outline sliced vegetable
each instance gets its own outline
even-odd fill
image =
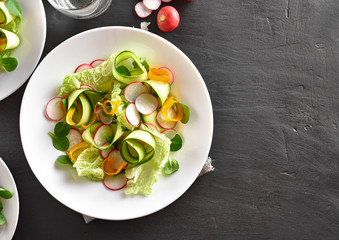
[[[78,73],[86,70],[94,68],[89,64],[82,64],[80,65],[75,69],[74,73]]]
[[[115,191],[123,189],[127,184],[128,179],[127,178],[125,175],[126,174],[118,174],[120,175],[112,176],[108,175],[104,177],[103,183],[104,185],[107,189]]]
[[[99,126],[98,126],[95,131],[93,135],[93,139],[95,144],[98,146],[103,146],[106,142],[108,145],[109,140],[107,139],[112,139],[113,137],[113,132],[112,128],[108,125],[103,124]]]
[[[170,81],[170,73],[166,70],[162,69],[152,68],[148,71],[148,78],[151,80],[158,82],[165,83],[169,83]]]
[[[65,116],[66,112],[65,107],[62,101],[62,97],[54,97],[48,102],[45,108],[45,115],[49,120],[54,121],[59,121]]]
[[[144,115],[148,115],[154,112],[158,107],[158,102],[156,97],[149,93],[142,93],[136,98],[135,103],[136,108],[138,111],[139,112]]]
[[[144,5],[149,9],[153,10],[157,10],[160,6],[161,4],[161,0],[143,0]]]
[[[142,1],[140,2],[138,2],[135,6],[135,11],[138,17],[142,18],[146,18],[146,17],[150,16],[153,11],[153,10],[147,8]]]
[[[157,127],[154,125],[150,123],[144,123],[144,125],[148,127],[148,128],[154,130],[152,131],[157,131],[158,132],[159,131]]]
[[[177,133],[175,129],[169,128],[170,129],[165,129],[165,130],[161,132],[163,134],[171,140],[177,135]]]
[[[157,115],[156,120],[160,127],[164,128],[165,129],[171,129],[175,127],[177,122],[176,121],[172,121],[165,119],[161,111],[159,111]],[[173,108],[169,108],[167,112],[168,116],[175,116],[175,112]]]
[[[5,2],[0,2],[0,23],[6,25],[10,22],[15,19],[15,16],[9,12],[9,11],[5,5]]]
[[[131,103],[126,107],[125,112],[125,116],[128,122],[133,126],[138,126],[140,124],[141,118],[139,112],[138,112],[136,107],[134,103]]]
[[[93,61],[89,64],[94,68],[98,66],[104,62],[106,61],[102,59],[97,59]]]
[[[112,164],[111,166],[115,171],[118,170],[121,165],[125,162],[123,158],[122,158],[119,150],[112,150],[108,155],[108,157],[115,159],[114,160],[113,166]],[[125,163],[124,169],[127,165]]]
[[[169,83],[172,85],[174,82],[174,74],[173,73],[169,68],[165,67],[162,67],[158,69],[163,70],[164,70],[168,72],[170,79]]]
[[[83,142],[82,135],[78,129],[73,128],[72,127],[69,131],[68,135],[66,136],[68,139],[70,144],[68,149],[66,150],[68,151],[76,145],[81,142]]]
[[[143,93],[147,93],[149,92],[147,86],[140,82],[133,82],[126,86],[125,90],[124,91],[124,95],[125,99],[129,102],[135,102],[135,100],[139,95]]]
[[[181,105],[175,98],[175,96],[170,96],[163,105],[161,109],[162,116],[167,120],[176,122],[182,120],[184,116],[183,110]],[[175,110],[171,110],[175,104],[175,106],[177,110],[175,115],[173,112]]]
[[[157,129],[158,131],[162,131],[163,130],[159,124],[158,124],[156,119],[158,112],[159,111],[155,111],[149,115],[142,115],[143,122],[145,123],[154,125]]]
[[[163,83],[150,80],[149,80],[144,83],[146,83],[156,92],[161,102],[161,105],[164,104],[164,103],[168,97],[171,89],[171,85],[168,83]]]
[[[84,142],[81,142],[77,144],[71,148],[68,154],[72,162],[74,163],[76,162],[78,157],[81,153],[84,150],[90,147],[89,146],[86,142],[82,141]]]

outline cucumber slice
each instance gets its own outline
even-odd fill
[[[14,33],[4,29],[0,28],[0,36],[2,35],[6,38],[6,42],[1,45],[0,46],[0,51],[4,50],[11,49],[18,47],[20,44],[20,38]]]
[[[144,123],[148,123],[154,125],[158,130],[159,131],[163,131],[163,128],[157,123],[156,119],[158,112],[159,111],[154,111],[154,112],[148,115],[142,115],[142,118]]]
[[[157,94],[161,102],[161,104],[162,106],[168,97],[171,89],[171,85],[168,83],[162,83],[151,80],[147,80],[149,81],[144,82],[151,86],[153,89]]]
[[[6,25],[10,22],[16,18],[15,16],[11,14],[5,5],[5,2],[0,2],[0,24],[2,24]]]

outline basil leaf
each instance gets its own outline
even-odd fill
[[[70,130],[70,126],[67,124],[63,122],[58,122],[55,126],[54,131],[55,135],[57,135],[59,137],[65,137],[69,134]]]
[[[67,165],[67,164],[72,165],[73,165],[73,163],[68,155],[63,155],[59,156],[56,160],[57,163]]]
[[[0,197],[5,198],[3,199],[8,199],[12,197],[12,193],[9,191],[5,189],[1,188],[0,189]]]
[[[68,137],[62,136],[64,137],[60,137],[50,132],[48,134],[51,136],[53,145],[56,149],[62,151],[66,151],[68,148],[70,144],[68,139],[66,138]]]
[[[0,212],[0,226],[5,224],[6,222],[6,220],[3,214]]]
[[[120,74],[127,76],[131,76],[130,71],[124,66],[120,66],[116,68],[117,72]]]
[[[179,169],[179,165],[178,161],[174,159],[170,156],[168,161],[165,165],[163,170],[166,175],[169,175],[175,172]]]
[[[7,72],[11,72],[15,70],[17,68],[18,64],[18,62],[16,58],[12,57],[2,57],[4,58],[0,58],[0,63],[4,68]]]
[[[13,15],[17,17],[21,20],[22,18],[22,11],[19,3],[15,0],[7,0],[5,3],[5,5],[9,12]]]
[[[182,139],[180,135],[178,134],[176,134],[174,138],[170,141],[172,141],[170,147],[170,151],[177,151],[181,149],[182,145]]]

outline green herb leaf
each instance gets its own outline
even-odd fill
[[[181,121],[184,125],[185,124],[189,121],[190,117],[190,108],[186,105],[182,103],[180,103],[181,106],[183,110],[184,115]]]
[[[68,149],[69,145],[70,144],[68,139],[66,138],[68,137],[59,137],[51,132],[47,133],[51,136],[53,145],[56,149],[62,151],[66,151]]]
[[[141,63],[143,64],[147,72],[150,70],[148,69],[150,69],[148,64],[146,60],[142,58],[140,58]]]
[[[13,15],[17,17],[21,20],[22,18],[22,12],[20,4],[15,0],[7,0],[5,3],[5,5],[9,12]]]
[[[6,222],[5,216],[0,212],[0,226],[5,224]]]
[[[3,206],[1,200],[0,201],[0,212],[3,210]]]
[[[2,57],[4,58],[0,58],[0,63],[4,68],[7,72],[11,72],[15,70],[17,68],[18,64],[18,62],[16,58],[12,57]]]
[[[72,165],[73,165],[73,164],[69,156],[67,155],[62,155],[60,156],[56,159],[56,161],[57,163],[67,165],[67,164]]]
[[[179,165],[178,161],[174,159],[170,156],[168,161],[165,165],[163,170],[166,175],[169,175],[175,172],[179,169]]]
[[[123,75],[127,76],[131,76],[130,72],[126,67],[122,65],[123,66],[120,66],[116,68],[117,72]]]
[[[170,147],[170,151],[177,151],[181,149],[182,145],[182,139],[180,135],[178,134],[176,134],[174,138],[170,141],[172,141]]]
[[[57,135],[59,137],[65,137],[69,134],[70,130],[70,126],[67,124],[63,122],[58,122],[55,126],[54,131],[55,135]]]
[[[3,199],[8,199],[12,197],[12,193],[9,191],[5,189],[1,188],[0,189],[0,197],[5,198]]]

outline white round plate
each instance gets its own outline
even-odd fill
[[[44,47],[46,35],[46,21],[44,8],[41,0],[18,0],[19,3],[22,9],[22,21],[19,26],[21,31],[18,34],[21,39],[21,44],[14,51],[13,49],[12,57],[16,57],[18,61],[18,68],[12,72],[5,72],[2,68],[0,71],[0,101],[7,97],[21,87],[29,77],[37,65],[42,53]]]
[[[14,195],[9,199],[1,199],[2,205],[3,203],[3,208],[2,212],[6,219],[6,223],[0,227],[0,240],[7,240],[12,238],[15,232],[19,216],[19,200],[17,188],[14,180],[12,175],[10,171],[2,159],[0,157],[0,187],[10,191]]]
[[[165,207],[174,201],[186,191],[198,176],[208,155],[212,139],[213,127],[213,114],[210,98],[205,83],[193,63],[176,47],[166,40],[156,35],[143,30],[125,27],[105,27],[86,31],[67,40],[50,52],[40,64],[31,78],[26,89],[22,102],[20,117],[20,124],[21,138],[25,154],[29,164],[35,175],[48,192],[63,204],[80,213],[97,218],[111,220],[120,220],[136,218],[150,214]],[[138,56],[146,59],[151,67],[157,67],[166,66],[173,70],[175,76],[174,91],[179,94],[181,101],[191,107],[191,119],[183,128],[184,146],[174,156],[180,163],[180,170],[168,177],[162,176],[154,186],[151,196],[126,196],[123,191],[108,191],[101,182],[94,182],[77,176],[76,171],[69,166],[61,166],[55,163],[56,158],[63,153],[56,151],[47,132],[53,131],[55,123],[48,121],[44,116],[44,109],[46,104],[58,91],[66,74],[72,73],[77,66],[83,63],[90,63],[93,59],[107,58],[112,54],[116,54],[123,50],[131,50]]]

